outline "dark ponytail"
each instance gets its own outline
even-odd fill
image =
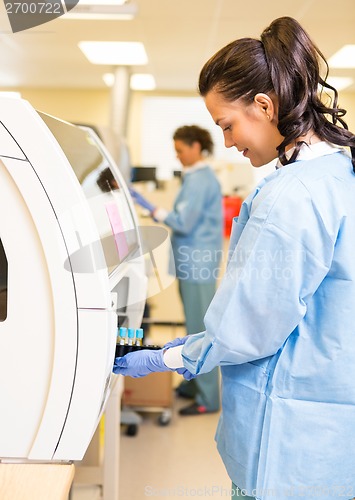
[[[294,18],[282,17],[272,22],[263,32],[260,40],[246,38],[237,40],[224,47],[207,62],[200,73],[199,88],[201,96],[205,96],[209,91],[214,90],[222,94],[226,100],[233,101],[240,98],[250,104],[257,93],[275,93],[278,99],[278,128],[284,139],[278,147],[279,158],[282,164],[292,163],[297,157],[303,142],[297,142],[295,150],[290,159],[286,159],[285,148],[299,137],[305,135],[312,129],[319,138],[337,145],[351,147],[353,169],[355,173],[355,137],[348,129],[343,117],[347,112],[337,106],[338,96],[336,89],[326,83],[328,68],[326,60],[301,26]],[[319,85],[332,91],[334,95],[333,103],[328,106],[322,101],[322,94],[319,96]],[[320,63],[325,65],[326,73],[324,80],[320,75]]]

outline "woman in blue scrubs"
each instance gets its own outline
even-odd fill
[[[183,306],[187,334],[194,334],[204,329],[203,318],[216,290],[216,283],[219,274],[222,250],[223,230],[222,197],[220,185],[209,163],[208,155],[212,155],[214,145],[209,131],[196,125],[185,125],[174,131],[173,138],[176,154],[183,168],[182,177],[182,184],[171,211],[153,206],[137,193],[131,190],[134,200],[149,209],[154,220],[165,223],[172,231],[171,239],[174,258],[175,270],[179,285],[179,291]],[[183,416],[200,415],[220,411],[220,390],[219,369],[216,367],[209,372],[202,375],[195,380],[183,381],[177,389],[177,394],[192,400],[188,405],[180,409],[179,413]]]
[[[175,131],[173,137],[176,154],[183,168],[182,186],[175,200],[173,210],[169,212],[160,208],[155,209],[152,214],[155,219],[165,224],[173,230],[171,239],[180,294],[184,311],[187,334],[194,334],[204,329],[203,318],[216,290],[216,284],[220,268],[223,232],[222,195],[219,183],[213,171],[209,165],[208,156],[213,153],[213,143],[209,131],[196,125],[184,125]],[[191,398],[193,402],[179,410],[181,416],[199,415],[218,411],[220,407],[220,392],[219,369],[217,367],[193,380],[182,382],[176,392],[183,397]]]
[[[321,75],[322,68],[327,68],[326,60],[299,23],[292,18],[283,17],[271,22],[259,39],[245,38],[234,41],[216,53],[204,66],[200,75],[199,90],[214,121],[222,129],[226,147],[236,147],[257,168],[277,158],[276,170],[261,182],[243,204],[238,220],[234,221],[231,238],[229,263],[223,280],[205,316],[205,330],[162,350],[116,360],[115,372],[133,376],[177,368],[188,377],[208,372],[219,364],[222,372],[222,413],[216,434],[217,446],[234,485],[238,485],[235,496],[265,500],[286,500],[293,498],[332,500],[343,498],[347,500],[355,496],[355,257],[355,136],[347,130],[343,118],[345,111],[337,106],[337,92]],[[333,93],[333,102],[318,95],[322,87]]]

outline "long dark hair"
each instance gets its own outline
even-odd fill
[[[278,129],[284,139],[277,148],[279,158],[282,164],[292,163],[297,157],[303,141],[298,142],[290,159],[286,158],[285,147],[313,129],[320,139],[342,146],[350,147],[353,167],[355,173],[355,136],[349,130],[343,118],[347,111],[338,107],[338,94],[335,88],[326,82],[329,70],[326,59],[298,22],[290,17],[282,17],[275,20],[263,32],[260,40],[249,38],[243,38],[232,42],[217,52],[202,68],[199,80],[199,91],[202,96],[213,90],[221,94],[228,102],[240,99],[247,103],[251,103],[257,93],[274,94],[278,97]],[[327,106],[322,97],[324,88],[333,91],[333,102]],[[324,65],[325,77],[321,77],[321,65]],[[321,94],[318,87],[322,88]]]

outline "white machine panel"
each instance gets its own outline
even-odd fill
[[[53,458],[60,460],[67,458],[72,452],[72,445],[73,441],[77,442],[79,449],[85,449],[88,444],[88,436],[92,436],[97,426],[105,403],[109,395],[109,390],[111,374],[116,342],[116,336],[103,338],[102,332],[109,331],[115,331],[117,322],[115,313],[106,311],[79,310],[79,343],[85,343],[88,347],[78,361],[76,381],[72,397],[72,403],[68,413],[63,435]],[[96,362],[99,360],[106,360],[106,364]],[[72,458],[77,459],[83,458],[79,455]],[[85,414],[82,413],[85,407]]]
[[[11,158],[15,158],[24,160],[26,159],[23,153],[18,145],[15,140],[6,129],[2,123],[0,123],[0,140],[2,156],[6,156]]]
[[[109,394],[116,339],[116,326],[123,323],[133,327],[140,326],[146,294],[146,278],[137,223],[132,203],[121,175],[97,137],[91,130],[77,127],[37,112],[27,101],[1,98],[0,103],[0,210],[3,215],[0,219],[0,396],[2,411],[0,422],[0,459],[27,461],[38,460],[81,460],[94,432]],[[114,185],[105,185],[108,174]]]

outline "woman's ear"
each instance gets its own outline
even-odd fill
[[[259,93],[254,96],[254,100],[255,104],[259,107],[260,111],[265,114],[266,118],[271,121],[272,121],[275,115],[275,107],[273,102],[271,98],[266,94],[262,93]]]

